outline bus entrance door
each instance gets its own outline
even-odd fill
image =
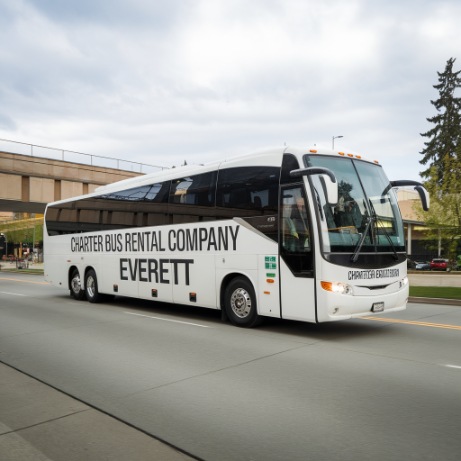
[[[316,322],[316,314],[314,272],[313,243],[304,188],[302,184],[284,186],[281,191],[280,218],[279,233],[281,301],[281,318]]]

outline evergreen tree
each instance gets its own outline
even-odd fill
[[[419,212],[420,219],[426,222],[428,228],[427,235],[428,240],[434,242],[435,249],[442,245],[442,255],[453,260],[459,252],[458,247],[461,234],[461,190],[460,186],[461,170],[461,97],[455,97],[455,91],[461,87],[461,71],[453,72],[455,58],[448,59],[444,73],[438,73],[439,84],[433,86],[439,93],[439,98],[431,102],[437,110],[438,114],[426,120],[434,124],[433,128],[420,135],[429,139],[424,143],[426,147],[421,153],[424,157],[420,162],[428,168],[420,174],[425,180],[425,186],[431,195],[431,207],[428,213]]]
[[[439,84],[433,86],[439,93],[439,99],[430,102],[436,108],[438,113],[434,116],[426,119],[429,122],[435,125],[427,132],[420,135],[429,139],[424,143],[425,147],[422,151],[423,158],[420,163],[427,166],[426,170],[420,173],[422,177],[434,181],[440,185],[443,181],[444,169],[448,164],[452,165],[454,160],[455,164],[459,164],[461,160],[457,155],[461,141],[461,97],[455,97],[455,91],[461,87],[461,79],[460,75],[461,71],[453,72],[453,66],[456,59],[450,58],[447,62],[444,73],[437,72]]]

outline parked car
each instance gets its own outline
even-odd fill
[[[418,270],[430,270],[430,263],[428,262],[421,262],[416,261],[415,263],[416,263],[415,269]]]
[[[436,258],[432,260],[430,264],[430,268],[431,270],[435,270],[450,271],[450,266],[449,268],[448,260],[444,259]]]

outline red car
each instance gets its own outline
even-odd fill
[[[450,270],[448,266],[448,260],[444,259],[433,259],[430,264],[430,269],[433,270],[439,270],[448,271]]]

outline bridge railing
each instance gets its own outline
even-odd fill
[[[159,170],[167,169],[167,167],[147,164],[112,157],[108,157],[63,149],[55,148],[0,138],[0,151],[50,159],[55,160],[59,160],[95,166],[117,169],[142,173],[148,173]]]

